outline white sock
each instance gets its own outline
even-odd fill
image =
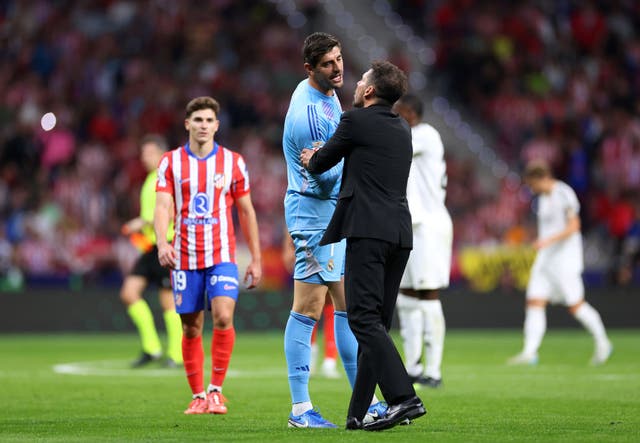
[[[424,317],[424,335],[426,364],[425,375],[435,379],[441,379],[441,365],[444,345],[445,331],[446,327],[442,307],[440,300],[421,300],[420,303]]]
[[[210,393],[214,391],[222,392],[222,388],[221,386],[217,386],[215,385],[209,384],[207,389],[207,393]]]
[[[374,394],[371,402],[370,405],[373,405],[379,403],[379,400],[375,394]]]
[[[608,342],[608,338],[599,313],[589,304],[587,302],[583,302],[573,316],[591,333],[597,345]]]
[[[192,397],[194,399],[199,398],[206,399],[206,394],[203,390],[203,392],[197,394],[193,394]]]
[[[307,411],[313,408],[312,403],[310,402],[302,402],[298,403],[294,403],[292,406],[292,413],[297,416],[301,415]]]
[[[524,345],[523,354],[530,356],[536,355],[540,346],[546,330],[546,311],[544,307],[534,306],[526,307],[524,327]]]
[[[396,306],[400,323],[400,330],[403,341],[403,345],[405,364],[408,374],[414,378],[422,374],[423,366],[420,361],[422,352],[424,328],[424,318],[419,299],[401,294],[399,293]]]

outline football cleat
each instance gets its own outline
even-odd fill
[[[204,414],[208,413],[208,403],[206,399],[201,397],[195,397],[191,402],[188,408],[183,413],[189,415],[198,414]]]
[[[337,428],[337,426],[323,418],[318,411],[314,409],[310,409],[302,414],[297,416],[292,413],[289,415],[288,424],[288,428]]]
[[[420,376],[415,382],[415,383],[418,387],[422,387],[424,386],[432,388],[439,388],[442,384],[442,379],[440,378],[435,378],[427,376]]]
[[[225,404],[226,399],[221,392],[217,391],[213,391],[207,394],[207,400],[208,408],[206,412],[214,414],[227,414],[227,408]]]
[[[132,361],[131,367],[134,368],[139,368],[147,365],[151,363],[156,362],[160,360],[161,356],[160,354],[154,355],[144,352],[143,352],[138,359],[133,362]]]
[[[538,362],[538,354],[529,355],[531,354],[520,353],[508,359],[507,364],[512,365],[536,365]]]
[[[610,341],[606,340],[604,343],[600,343],[596,345],[595,352],[591,360],[591,365],[595,366],[604,364],[608,360],[611,355],[613,351],[613,347]]]
[[[386,414],[388,407],[387,403],[383,401],[380,401],[371,405],[368,409],[367,413],[366,413],[362,423],[367,424],[372,422],[382,417]]]

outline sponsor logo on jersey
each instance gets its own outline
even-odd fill
[[[223,289],[226,290],[235,290],[237,287],[237,285],[224,284]]]
[[[190,212],[195,214],[199,217],[203,217],[211,213],[210,209],[211,207],[209,197],[206,193],[200,192],[194,195],[190,203]]]
[[[225,282],[232,283],[237,286],[238,285],[238,281],[237,278],[231,276],[221,275],[219,276],[218,277],[218,281],[221,282]]]
[[[215,225],[218,223],[218,219],[213,217],[204,217],[200,218],[186,218],[182,220],[182,224],[189,226],[192,225]]]

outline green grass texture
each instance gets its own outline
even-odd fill
[[[159,365],[130,370],[129,364],[138,355],[138,338],[133,334],[0,334],[0,442],[325,442],[502,442],[640,442],[640,330],[614,330],[609,333],[615,348],[610,362],[597,368],[589,365],[593,344],[588,334],[580,330],[552,330],[547,333],[540,351],[540,363],[535,366],[507,366],[506,359],[521,349],[521,331],[453,330],[447,333],[443,366],[443,386],[438,389],[423,388],[418,391],[429,413],[408,426],[399,426],[383,432],[345,431],[344,427],[350,391],[346,376],[332,380],[313,374],[310,384],[312,401],[325,417],[340,426],[337,430],[287,429],[290,401],[281,331],[261,333],[239,332],[224,390],[229,411],[227,415],[185,416],[183,412],[190,400],[190,392],[182,369],[166,369]],[[210,335],[205,335],[205,356],[209,360]],[[210,361],[206,363],[205,382],[209,380]]]

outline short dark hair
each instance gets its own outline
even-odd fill
[[[168,144],[166,138],[161,135],[153,133],[144,135],[141,141],[141,146],[149,143],[154,144],[158,147],[158,149],[164,152],[168,150]]]
[[[545,160],[537,159],[531,161],[526,165],[523,176],[525,180],[534,179],[539,179],[547,177],[552,177],[551,169],[548,163]]]
[[[421,99],[417,96],[412,94],[404,94],[397,102],[411,109],[416,114],[418,118],[422,118],[423,114],[423,103]]]
[[[186,119],[191,118],[190,117],[193,112],[205,109],[210,109],[214,111],[217,117],[219,115],[220,105],[216,100],[211,97],[207,96],[203,96],[192,99],[187,105],[186,108]]]
[[[404,72],[394,64],[388,61],[374,61],[371,65],[371,72],[369,78],[370,84],[374,86],[375,90],[375,96],[379,99],[385,102],[391,106],[407,91],[407,78]]]
[[[307,37],[304,42],[302,52],[304,62],[310,64],[313,68],[318,64],[321,58],[335,47],[341,48],[341,45],[338,39],[332,35],[322,32],[315,32]]]

